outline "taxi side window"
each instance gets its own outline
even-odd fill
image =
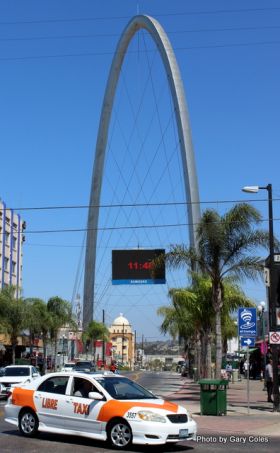
[[[37,391],[52,393],[57,394],[65,394],[66,389],[68,381],[68,377],[55,376],[57,377],[53,377],[46,380],[38,387]]]
[[[98,389],[89,381],[86,379],[80,378],[76,378],[75,376],[74,381],[73,388],[73,392],[72,392],[74,396],[83,397],[87,398],[90,391],[91,392],[96,392],[100,393]]]

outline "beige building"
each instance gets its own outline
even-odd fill
[[[12,209],[7,208],[4,202],[0,200],[0,289],[2,289],[6,286],[12,285],[16,287],[16,296],[18,296],[20,288],[22,287],[22,245],[25,239],[25,238],[22,232],[25,228],[25,222],[21,219],[20,215],[15,213]]]
[[[109,329],[109,337],[112,344],[112,358],[117,361],[122,363],[127,366],[133,369],[135,359],[134,338],[134,334],[128,320],[121,313],[113,322]]]

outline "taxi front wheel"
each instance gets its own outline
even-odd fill
[[[128,447],[132,442],[132,432],[130,427],[127,422],[122,419],[116,419],[109,423],[107,430],[108,438],[108,440],[112,446],[118,449],[123,449]]]
[[[26,437],[33,437],[37,434],[38,428],[38,419],[36,415],[32,410],[27,409],[20,412],[19,417],[19,429],[22,435]]]

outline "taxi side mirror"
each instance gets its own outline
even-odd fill
[[[88,397],[88,398],[96,400],[101,400],[105,397],[103,395],[97,392],[89,392]]]

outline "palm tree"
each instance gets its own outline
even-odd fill
[[[28,298],[24,300],[27,308],[27,327],[29,328],[30,336],[31,338],[33,334],[41,335],[43,346],[43,361],[42,374],[45,374],[47,362],[47,344],[49,340],[49,334],[52,326],[51,321],[51,316],[47,309],[47,305],[42,299],[38,298]]]
[[[89,343],[94,346],[93,347],[93,352],[94,362],[95,360],[95,341],[99,339],[101,339],[105,342],[107,340],[109,336],[109,332],[107,328],[103,323],[94,320],[90,322],[89,323],[86,329],[83,333],[82,335],[82,339],[86,347],[86,353]]]
[[[47,310],[50,317],[50,333],[51,339],[54,344],[54,371],[56,371],[57,365],[57,347],[58,333],[61,328],[67,325],[72,325],[75,329],[76,325],[73,319],[71,309],[71,304],[67,301],[57,296],[56,296],[49,299],[47,303]]]
[[[2,289],[0,293],[0,311],[1,325],[4,331],[9,335],[12,348],[12,363],[15,364],[15,353],[16,347],[18,343],[18,338],[26,326],[26,311],[24,303],[22,298],[15,298],[15,289],[13,286],[9,286]]]
[[[41,334],[40,325],[40,319],[37,314],[34,307],[35,307],[35,301],[41,299],[31,298],[26,298],[25,297],[24,302],[26,308],[27,318],[27,327],[29,331],[30,356],[32,356],[33,350],[34,337],[35,335],[39,335]]]
[[[257,247],[268,247],[269,240],[268,233],[256,228],[261,220],[261,215],[255,208],[244,203],[236,205],[223,215],[213,210],[206,210],[203,214],[197,229],[197,250],[180,245],[172,246],[170,251],[165,256],[166,264],[174,268],[187,264],[191,267],[196,265],[202,273],[208,275],[211,281],[211,304],[215,313],[216,378],[220,378],[222,354],[221,314],[224,301],[224,280],[228,275],[236,281],[241,281],[246,278],[255,279],[261,275],[263,270],[263,259],[253,254]]]
[[[195,328],[195,367],[197,368],[198,376],[206,376],[210,377],[211,367],[211,345],[210,341],[213,327],[213,310],[209,301],[209,294],[210,288],[209,281],[202,276],[192,273],[192,285],[186,289],[180,290],[172,290],[173,304],[177,305],[179,303],[184,304],[185,310],[185,321]]]
[[[211,302],[212,292],[211,281],[209,277],[199,274],[191,273],[192,283],[190,287],[183,289],[172,289],[168,292],[172,300],[172,307],[160,307],[157,313],[165,317],[161,327],[162,332],[166,333],[168,331],[174,338],[180,332],[185,338],[186,344],[191,338],[195,345],[195,352],[196,364],[198,371],[198,377],[211,377],[211,347],[213,335],[215,315]],[[236,334],[236,327],[230,315],[239,307],[248,307],[254,305],[252,301],[248,299],[240,288],[229,279],[225,279],[224,284],[224,302],[222,310],[222,333],[223,345],[227,345],[227,340]],[[226,354],[226,347],[224,349]]]

